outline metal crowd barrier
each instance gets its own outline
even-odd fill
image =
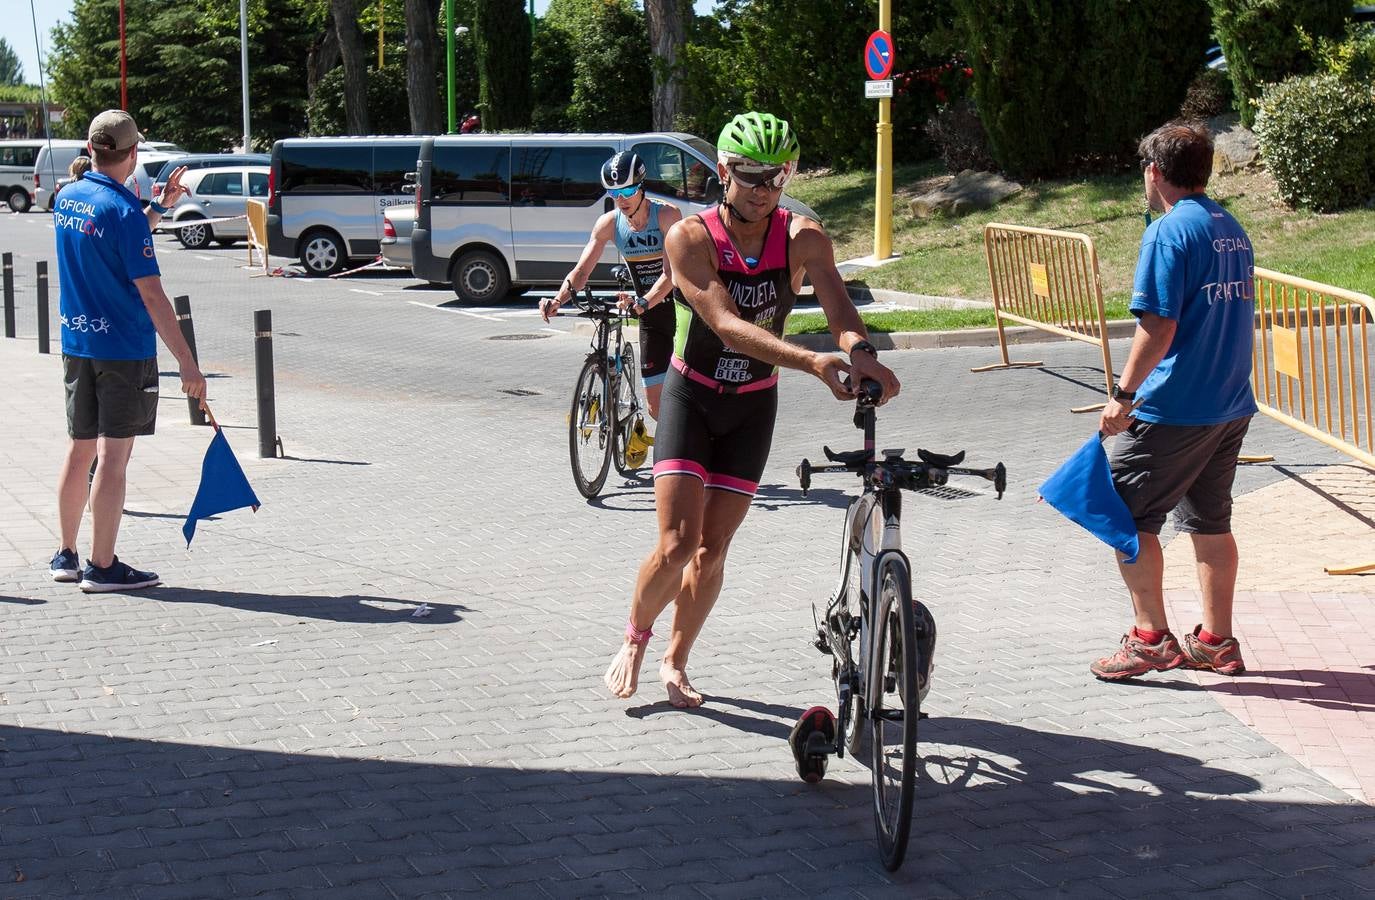
[[[266,220],[267,212],[267,205],[262,201],[247,199],[246,204],[248,231],[247,243],[248,247],[248,267],[252,268],[254,264],[254,255],[255,249],[259,252],[262,258],[262,274],[267,275],[269,271],[269,261]]]
[[[1107,328],[1096,249],[1092,238],[1082,233],[991,223],[984,228],[985,252],[992,290],[1002,362],[970,369],[979,372],[1005,368],[1042,366],[1041,361],[1011,362],[1003,322],[1018,323],[1097,346],[1101,349],[1106,394],[1111,392],[1114,375],[1107,338]],[[1090,412],[1102,409],[1102,403],[1072,409],[1076,412]]]
[[[1375,467],[1375,415],[1372,411],[1372,348],[1369,334],[1375,318],[1375,300],[1371,296],[1257,267],[1255,273],[1257,319],[1252,381],[1258,407],[1263,413],[1369,466]],[[1325,568],[1329,574],[1353,574],[1375,570],[1374,563]]]

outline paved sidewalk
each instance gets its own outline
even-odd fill
[[[1044,345],[1047,369],[969,374],[988,351],[955,349],[889,355],[907,389],[879,418],[882,444],[968,450],[971,464],[1006,460],[1013,484],[1006,499],[910,497],[905,544],[941,630],[909,862],[893,875],[876,862],[868,771],[852,758],[836,762],[817,788],[796,779],[785,735],[805,707],[832,702],[826,660],[808,646],[812,604],[825,600],[848,482],[820,482],[804,500],[791,473],[799,458],[854,445],[848,410],[805,375],[785,374],[775,447],[755,507],[737,539],[725,590],[692,660],[709,704],[693,714],[669,709],[654,676],[664,640],[652,644],[643,691],[628,703],[606,697],[600,676],[619,640],[634,571],[653,533],[653,500],[644,481],[614,479],[594,505],[576,496],[567,469],[564,410],[586,339],[540,331],[540,323],[447,314],[313,284],[255,287],[294,292],[279,307],[278,421],[290,460],[256,460],[248,303],[229,296],[196,307],[215,408],[264,505],[202,523],[189,554],[178,532],[210,433],[187,425],[167,360],[159,433],[137,448],[119,552],[168,582],[150,591],[92,597],[48,581],[53,481],[64,442],[57,362],[0,339],[0,789],[0,897],[284,897],[561,896],[1156,897],[1355,897],[1375,892],[1375,815],[1340,779],[1229,712],[1228,699],[1179,672],[1119,685],[1093,681],[1085,666],[1119,636],[1130,609],[1107,551],[1035,501],[1034,489],[1093,425],[1066,411],[1102,390],[1091,347]],[[1341,462],[1331,451],[1259,419],[1250,445],[1305,473]],[[1289,479],[1272,467],[1248,467],[1238,489],[1261,502]],[[404,344],[341,352],[359,334],[376,343],[397,320],[409,323]]]

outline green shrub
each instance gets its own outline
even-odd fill
[[[382,69],[370,68],[368,73],[367,92],[370,131],[375,134],[411,134],[407,97],[406,74],[404,58],[398,57],[391,58]],[[344,69],[339,65],[321,78],[314,96],[307,106],[308,134],[315,136],[348,134],[344,105]]]
[[[1261,99],[1255,125],[1262,153],[1277,183],[1281,197],[1290,204],[1325,212],[1363,204],[1375,193],[1372,169],[1375,165],[1375,97],[1369,83],[1355,84],[1329,74],[1295,77],[1267,88]]]
[[[1300,41],[1306,52],[1312,53],[1318,71],[1332,74],[1346,81],[1355,83],[1375,81],[1375,24],[1351,22],[1342,40],[1323,38],[1314,39],[1306,33],[1301,34]]]
[[[1161,5],[1135,0],[952,0],[957,20],[974,72],[974,96],[995,158],[1010,174],[1043,178],[1080,168],[1111,168],[1131,158],[1139,136],[1174,116],[1209,41],[1205,0],[1179,0]],[[1162,39],[1143,46],[1142,35],[1161,35]]]
[[[1200,69],[1188,86],[1184,99],[1180,106],[1178,118],[1185,120],[1199,120],[1212,118],[1228,111],[1233,107],[1233,97],[1231,81],[1227,73],[1214,69],[1205,67]]]
[[[1330,39],[1339,35],[1352,8],[1352,0],[1209,0],[1213,15],[1213,25],[1227,62],[1242,123],[1251,127],[1256,115],[1255,105],[1266,84],[1278,82],[1292,75],[1312,71],[1313,55],[1304,46],[1301,34]]]

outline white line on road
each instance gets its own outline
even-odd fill
[[[420,307],[434,310],[460,314],[491,321],[501,321],[499,318],[460,309],[433,306],[422,302],[412,300],[406,302]]]
[[[362,289],[353,288],[348,290],[352,292],[374,296],[383,296],[379,292]]]
[[[563,330],[550,327],[545,327],[540,330],[557,334],[566,334],[567,332]]]
[[[195,258],[204,261],[216,261],[217,257],[206,256],[202,255],[196,255]]]

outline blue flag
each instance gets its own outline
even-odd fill
[[[182,530],[189,547],[195,532],[197,520],[225,512],[249,506],[256,512],[260,504],[221,429],[216,425],[214,435],[204,458],[200,485]]]
[[[1058,511],[1102,541],[1125,555],[1124,563],[1135,563],[1139,551],[1138,532],[1131,513],[1114,486],[1109,463],[1099,435],[1095,434],[1048,478],[1039,488],[1039,495]]]

